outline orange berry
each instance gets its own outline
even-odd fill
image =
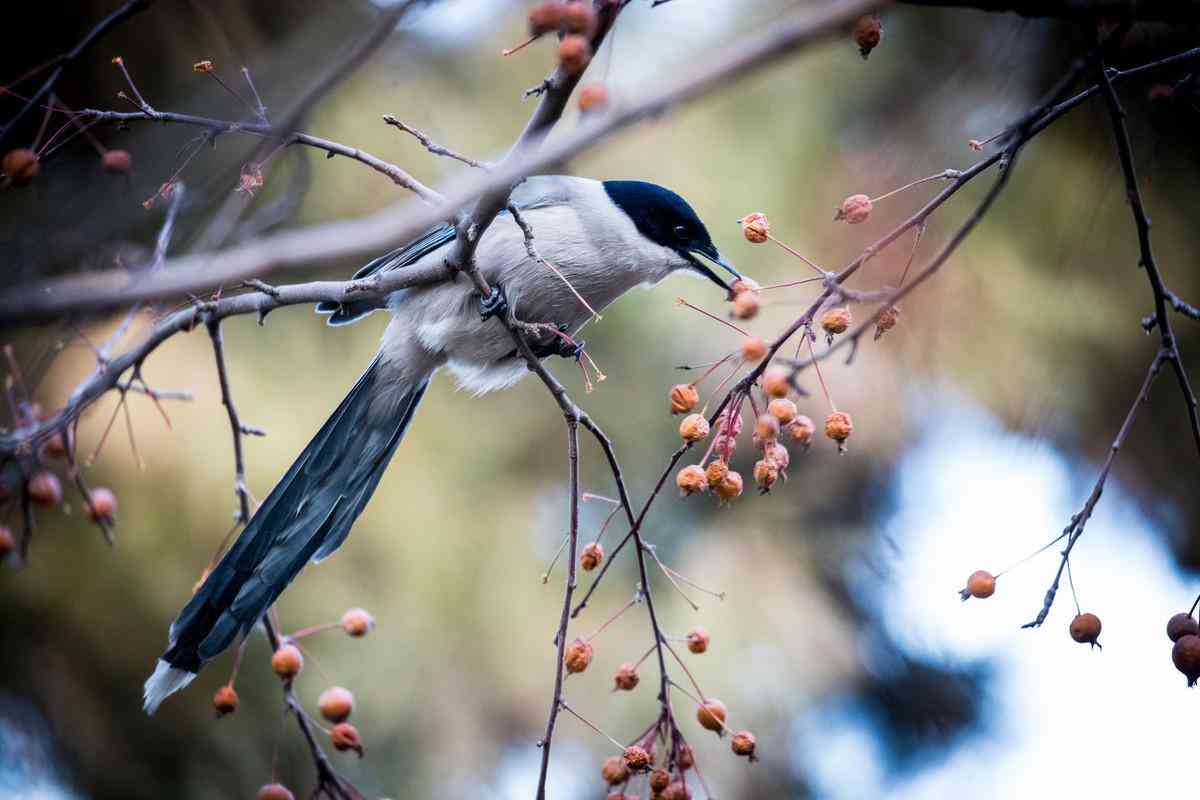
[[[342,687],[334,686],[323,691],[318,699],[318,707],[321,714],[326,720],[336,723],[344,722],[352,713],[354,705],[354,699],[351,691]]]
[[[631,776],[630,770],[623,757],[619,756],[611,756],[602,763],[601,775],[607,784],[612,785],[622,784],[628,781]]]
[[[877,318],[874,339],[877,340],[885,333],[893,329],[899,320],[900,312],[899,306],[889,305],[882,310]]]
[[[877,14],[870,14],[857,19],[854,30],[854,38],[864,60],[868,58],[872,50],[879,45],[882,35],[882,28],[880,20]]]
[[[597,542],[593,542],[586,545],[583,549],[580,556],[580,565],[584,571],[592,571],[602,563],[604,556],[603,547]]]
[[[712,490],[722,500],[728,502],[740,496],[743,490],[743,480],[740,474],[734,470],[729,470],[724,480]]]
[[[792,401],[783,397],[772,399],[768,405],[768,411],[778,422],[780,426],[784,426],[788,424],[797,416],[798,412],[796,404]]]
[[[259,789],[256,796],[256,800],[294,800],[294,794],[283,785],[278,783],[271,783],[263,786]]]
[[[330,733],[331,743],[336,750],[343,751],[352,750],[362,759],[365,749],[358,731],[353,725],[347,722],[342,722],[333,726]]]
[[[236,711],[239,704],[239,697],[237,693],[231,685],[223,685],[214,694],[212,700],[213,705],[218,717],[221,717]]]
[[[688,650],[694,654],[702,654],[707,651],[711,638],[709,633],[704,627],[696,627],[689,632],[686,637]]]
[[[731,285],[731,292],[735,296],[744,292],[760,292],[760,285],[751,278],[746,277],[742,277],[735,280]]]
[[[345,612],[341,620],[341,625],[347,634],[353,637],[362,637],[372,630],[375,624],[375,620],[371,614],[362,608],[351,608]]]
[[[1200,623],[1188,613],[1182,612],[1171,617],[1167,625],[1167,634],[1171,641],[1175,642],[1184,635],[1200,635]]]
[[[700,725],[706,729],[721,734],[727,714],[726,708],[720,700],[713,698],[709,698],[698,708],[697,719]]]
[[[746,320],[754,318],[760,309],[760,302],[757,292],[743,291],[735,295],[732,304],[732,314],[735,318]]]
[[[765,459],[776,466],[781,473],[786,470],[790,462],[790,455],[786,447],[777,441],[766,448],[765,455]]]
[[[623,756],[625,764],[634,772],[644,772],[651,766],[651,755],[646,749],[638,745],[633,745],[625,748]]]
[[[683,440],[689,442],[695,442],[705,439],[708,435],[710,431],[709,423],[703,415],[694,413],[684,418],[679,427],[679,433]]]
[[[731,748],[734,754],[739,756],[746,757],[753,761],[757,760],[755,755],[756,747],[756,737],[750,731],[742,730],[733,735],[731,742]]]
[[[52,507],[61,503],[63,498],[63,492],[61,484],[56,475],[47,471],[37,472],[29,481],[28,490],[31,500],[38,505],[45,507]]]
[[[971,574],[968,579],[966,588],[962,593],[964,601],[969,596],[982,599],[992,596],[996,587],[996,578],[990,573],[984,570],[979,570]]]
[[[767,344],[763,339],[753,336],[746,336],[743,340],[741,347],[741,352],[744,360],[749,363],[756,363],[761,360],[766,355],[768,348]]]
[[[676,755],[676,763],[681,770],[687,770],[692,768],[695,762],[693,750],[689,745],[684,744],[680,746]]]
[[[106,488],[98,487],[90,492],[91,505],[87,510],[89,518],[94,522],[113,522],[117,506],[117,500],[112,491]]]
[[[581,112],[586,113],[601,110],[608,105],[608,92],[604,85],[600,83],[591,83],[581,88],[578,103]]]
[[[127,150],[119,149],[106,150],[101,158],[102,169],[106,172],[112,174],[125,174],[131,171],[132,165],[132,159],[131,155]]]
[[[821,326],[826,333],[828,338],[844,333],[849,327],[852,320],[852,315],[848,307],[827,310],[821,320]]]
[[[780,422],[772,413],[763,413],[757,418],[754,433],[758,440],[764,445],[773,442],[777,439],[780,429]]]
[[[753,474],[756,484],[761,488],[764,493],[769,491],[778,480],[780,468],[776,463],[771,460],[765,458],[756,462],[754,467]]]
[[[6,153],[0,163],[0,168],[14,186],[21,187],[28,185],[40,173],[40,162],[36,153],[32,150],[25,148],[18,148]]]
[[[615,688],[624,691],[631,691],[636,688],[640,680],[635,663],[629,662],[624,662],[618,669],[615,675]]]
[[[657,794],[661,793],[667,788],[670,783],[670,774],[664,769],[659,768],[654,770],[649,777],[649,786],[652,793]]]
[[[67,453],[67,449],[65,441],[61,433],[54,433],[46,442],[44,448],[44,454],[49,457],[56,458],[63,458]]]
[[[837,442],[841,447],[851,434],[853,430],[853,425],[850,417],[846,412],[838,411],[834,411],[826,418],[825,425],[825,432],[827,437]]]
[[[1172,653],[1172,660],[1177,669],[1187,677],[1189,687],[1195,685],[1200,676],[1200,636],[1193,634],[1188,634],[1179,638],[1175,643]]]
[[[592,645],[582,639],[577,638],[568,646],[564,655],[564,665],[569,673],[581,673],[587,669],[594,655],[594,650]]]
[[[792,440],[806,447],[810,444],[815,432],[815,425],[811,419],[805,415],[798,415],[787,427],[787,431]]]
[[[1098,616],[1089,612],[1084,612],[1076,616],[1070,624],[1069,631],[1073,640],[1079,643],[1088,643],[1094,646],[1098,646],[1098,637],[1101,631],[1101,622]]]
[[[707,486],[705,470],[698,465],[691,465],[684,468],[677,474],[676,483],[684,497],[703,492]]]
[[[288,680],[298,675],[303,668],[304,659],[300,650],[294,644],[283,644],[273,653],[271,661],[272,669],[281,679]]]
[[[740,221],[745,238],[752,243],[762,243],[768,241],[770,228],[769,221],[765,214],[758,212],[753,212],[745,217]]]
[[[661,800],[689,800],[692,796],[690,788],[682,781],[674,781],[663,792],[661,796]]]
[[[551,1],[542,3],[530,10],[528,17],[530,34],[535,37],[557,30],[561,27],[564,6],[558,2]]]
[[[583,0],[567,3],[563,10],[562,21],[563,27],[569,34],[590,34],[595,22],[595,14],[590,3]]]
[[[779,366],[772,366],[763,372],[762,381],[763,392],[772,398],[787,398],[791,391],[790,378],[790,373],[787,368]]]
[[[571,76],[579,76],[584,72],[592,57],[591,46],[585,37],[578,35],[568,35],[561,40],[559,47],[559,62],[563,69]]]
[[[873,206],[872,200],[866,194],[855,194],[844,199],[835,216],[835,221],[845,221],[850,224],[858,224],[867,220],[871,213]]]
[[[669,393],[670,408],[672,414],[682,414],[691,412],[699,403],[699,393],[692,384],[680,384],[672,387]]]
[[[705,472],[705,479],[710,488],[716,488],[726,477],[729,471],[728,465],[724,460],[716,459],[710,463]]]

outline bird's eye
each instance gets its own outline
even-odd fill
[[[679,225],[674,228],[674,232],[678,239],[683,240],[690,238],[687,227],[683,225]]]

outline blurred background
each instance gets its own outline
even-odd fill
[[[1103,105],[1085,104],[1026,147],[1006,194],[939,276],[905,303],[898,328],[823,371],[832,395],[856,422],[845,457],[826,439],[793,456],[787,484],[720,509],[708,498],[661,497],[644,529],[667,564],[726,599],[695,593],[697,613],[656,573],[652,584],[665,628],[680,636],[697,624],[712,632],[710,652],[686,660],[705,692],[726,701],[732,726],[756,732],[762,761],[749,766],[677,707],[713,795],[723,798],[1010,797],[1054,792],[1159,796],[1186,784],[1196,697],[1171,665],[1165,619],[1192,604],[1200,561],[1196,456],[1173,378],[1158,381],[1071,563],[1080,604],[1103,618],[1102,651],[1072,643],[1065,628],[1076,610],[1065,586],[1043,629],[1026,631],[1059,562],[1053,549],[1003,576],[993,599],[960,603],[956,592],[974,569],[1005,570],[1054,537],[1083,502],[1157,345],[1138,325],[1151,306]],[[562,416],[535,380],[493,397],[472,398],[440,376],[347,546],[302,574],[277,605],[284,631],[335,620],[351,605],[369,608],[380,624],[361,641],[334,631],[311,638],[298,692],[310,708],[331,683],[352,688],[368,757],[335,756],[338,767],[371,797],[531,797],[552,684],[563,566],[540,579],[567,526]],[[312,766],[293,722],[283,717],[265,640],[253,638],[238,678],[241,710],[215,721],[209,699],[233,667],[228,653],[150,719],[140,712],[140,688],[165,643],[166,629],[232,524],[232,445],[204,332],[173,338],[143,368],[153,387],[193,391],[194,401],[166,403],[170,428],[146,397],[129,397],[135,453],[120,417],[86,477],[118,494],[118,544],[107,547],[68,488],[66,508],[41,512],[29,565],[0,572],[0,795],[27,798],[249,797],[274,774],[302,795],[312,786]],[[1051,86],[1086,40],[1073,26],[1006,15],[897,6],[883,13],[884,42],[865,63],[847,34],[616,137],[562,169],[588,177],[653,179],[689,198],[730,260],[763,283],[806,277],[805,267],[778,248],[744,242],[734,219],[765,210],[778,237],[830,269],[841,267],[938,189],[931,183],[885,200],[863,226],[832,222],[834,208],[849,193],[881,194],[911,180],[975,161],[966,141],[994,134]],[[305,129],[370,150],[435,185],[464,169],[380,123],[391,112],[443,144],[483,159],[502,156],[533,108],[521,98],[554,64],[547,40],[504,60],[498,52],[524,38],[525,5],[481,0],[443,0],[413,14],[387,45],[310,112]],[[346,0],[160,0],[71,65],[57,91],[69,107],[120,108],[118,54],[155,108],[237,118],[246,111],[192,63],[209,58],[228,82],[247,65],[268,108],[281,111],[372,23],[376,7]],[[95,130],[100,143],[133,153],[131,176],[104,175],[95,149],[83,138],[54,153],[30,188],[0,192],[3,285],[135,260],[151,248],[165,209],[142,206],[194,145],[197,130],[140,124]],[[614,439],[639,504],[678,442],[665,392],[686,377],[675,366],[710,362],[736,347],[736,334],[676,305],[676,295],[721,313],[721,299],[701,282],[678,278],[620,301],[587,334],[588,348],[608,377],[586,396],[577,369],[561,359],[550,365]],[[371,359],[385,316],[334,331],[303,307],[225,323],[230,375],[243,420],[270,435],[246,440],[249,487],[261,499]],[[1197,105],[1175,70],[1121,83],[1161,268],[1180,296],[1200,299],[1196,260]],[[809,3],[635,0],[584,77],[605,82],[616,102],[641,95]],[[386,178],[355,164],[296,148],[278,157],[251,209],[282,228],[369,213],[403,198]],[[598,637],[592,668],[567,682],[569,703],[618,740],[634,737],[656,716],[653,664],[634,693],[610,693],[612,672],[649,646],[648,620],[636,607]],[[44,408],[60,406],[117,320],[91,319],[4,332]],[[195,247],[258,141],[224,135],[188,162],[176,254]],[[116,0],[37,4],[0,56],[0,78],[10,79],[74,44]],[[552,797],[604,797],[598,769],[612,745],[566,716],[554,742]],[[637,570],[626,552],[572,631],[588,634],[632,596]],[[1123,67],[1196,46],[1196,31],[1143,25],[1127,37]],[[983,177],[935,214],[916,258],[919,267],[956,228],[985,189]],[[774,334],[805,308],[815,288],[772,291],[752,331]],[[908,236],[855,276],[860,289],[895,283],[910,249]],[[95,452],[117,402],[109,395],[80,424],[80,454]],[[613,494],[602,455],[584,438],[583,490]],[[810,373],[801,410],[820,420],[828,409]],[[1196,376],[1200,336],[1181,318],[1182,350]],[[609,509],[585,504],[584,541],[595,535]],[[131,342],[167,305],[140,314]],[[744,445],[735,464],[748,476],[753,456]],[[33,140],[40,117],[9,141]],[[0,97],[6,118],[20,103]]]

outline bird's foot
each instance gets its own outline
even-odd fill
[[[488,296],[480,298],[479,305],[480,316],[484,321],[498,315],[507,315],[509,308],[508,302],[503,289],[498,283],[491,286],[491,292]]]

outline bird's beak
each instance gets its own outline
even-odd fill
[[[719,253],[715,247],[710,246],[706,248],[690,250],[689,253],[702,256],[709,261],[718,265],[738,279],[742,278],[738,270]],[[732,293],[732,289],[722,278],[706,265],[693,258],[692,261],[697,270],[721,287],[728,293]]]

